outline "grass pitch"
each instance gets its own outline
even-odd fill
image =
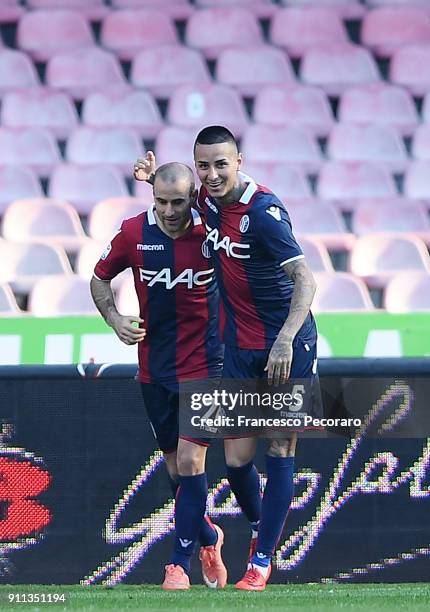
[[[119,586],[111,589],[100,586],[90,587],[83,587],[76,585],[0,585],[0,610],[39,611],[50,609],[94,611],[103,610],[152,610],[156,611],[165,610],[169,612],[188,610],[205,610],[231,612],[234,608],[266,610],[293,610],[303,612],[365,611],[374,612],[399,610],[410,611],[428,611],[430,607],[430,584],[424,583],[413,584],[332,584],[270,585],[264,593],[240,592],[229,586],[222,590],[210,590],[202,586],[193,586],[189,592],[164,593],[159,586]],[[57,603],[26,603],[29,594],[46,594],[50,594],[65,594],[65,602]],[[10,604],[13,595],[15,600]]]

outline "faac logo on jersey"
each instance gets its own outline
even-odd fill
[[[186,284],[187,288],[191,289],[195,286],[201,286],[212,282],[214,269],[213,268],[194,273],[191,268],[184,269],[179,275],[172,279],[170,268],[164,268],[159,271],[146,270],[142,268],[139,268],[140,281],[148,281],[148,287],[151,287],[157,283],[164,283],[167,289],[171,289],[180,284]]]
[[[219,230],[216,228],[212,229],[206,223],[206,228],[208,232],[206,239],[206,242],[212,242],[214,251],[218,251],[220,249],[224,249],[228,257],[247,259],[251,257],[249,253],[246,254],[239,251],[248,250],[250,247],[250,245],[232,241],[229,236],[225,236],[220,240]]]

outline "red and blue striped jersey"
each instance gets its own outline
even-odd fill
[[[198,212],[193,210],[193,220],[185,235],[175,239],[170,238],[157,225],[153,208],[133,218],[125,220],[98,262],[94,271],[95,276],[102,280],[110,280],[129,266],[132,270],[142,319],[147,332],[146,337],[138,345],[139,370],[138,379],[142,382],[176,383],[187,380],[218,376],[222,365],[222,350],[218,330],[218,295],[213,266],[205,240],[205,230]]]
[[[287,263],[305,257],[293,234],[290,218],[284,206],[270,190],[251,180],[239,201],[225,206],[218,205],[215,199],[210,197],[206,189],[202,186],[199,195],[199,207],[205,220],[208,246],[213,259],[224,313],[223,334],[225,344],[245,349],[265,349],[271,347],[288,315],[294,284],[287,276],[282,266]],[[310,312],[298,334],[306,342],[316,340],[316,327]]]

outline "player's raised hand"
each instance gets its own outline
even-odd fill
[[[146,329],[139,327],[145,320],[135,316],[128,316],[118,315],[112,323],[112,327],[119,338],[122,342],[128,345],[132,345],[142,341],[146,334]],[[139,325],[132,325],[136,323]]]
[[[147,181],[151,175],[155,173],[156,168],[156,164],[155,155],[153,151],[148,151],[145,158],[138,158],[135,163],[134,168],[134,178],[139,181]]]
[[[265,369],[268,374],[268,384],[275,386],[285,384],[290,374],[293,355],[292,340],[283,338],[278,336],[271,349]]]

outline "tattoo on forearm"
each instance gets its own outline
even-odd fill
[[[312,274],[304,260],[298,260],[284,265],[284,270],[289,277],[294,281],[294,287],[288,316],[280,333],[281,336],[286,335],[294,337],[303,324],[310,309],[315,292],[316,285]]]

